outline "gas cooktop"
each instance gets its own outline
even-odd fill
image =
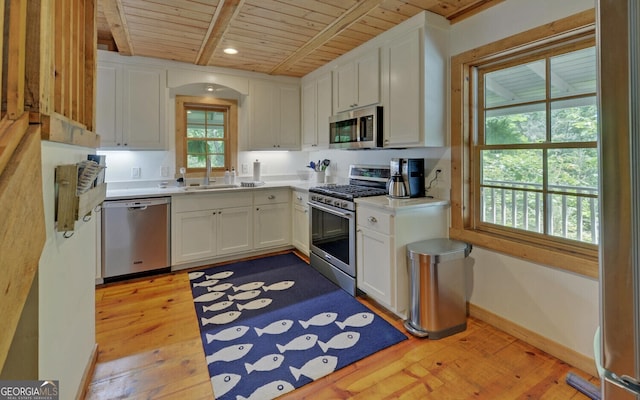
[[[338,198],[345,200],[352,200],[359,197],[364,197],[384,195],[387,194],[387,190],[383,187],[374,187],[350,184],[346,185],[329,185],[313,187],[309,189],[310,192],[317,193]]]

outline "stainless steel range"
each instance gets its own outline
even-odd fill
[[[351,165],[349,169],[349,185],[327,185],[310,188],[309,204],[311,212],[310,231],[310,264],[318,271],[349,293],[356,296],[356,209],[354,199],[360,197],[387,195],[386,185],[390,176],[390,167],[386,165]]]

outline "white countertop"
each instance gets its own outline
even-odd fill
[[[237,191],[255,190],[275,188],[290,188],[298,190],[308,191],[309,187],[318,185],[313,181],[308,181],[297,180],[293,181],[267,181],[262,185],[254,187],[241,187],[239,183],[234,187],[228,187],[216,189],[202,190],[185,190],[185,187],[169,186],[163,188],[159,186],[148,186],[121,188],[111,189],[107,182],[106,200],[129,199],[147,197],[157,197],[181,195],[188,195],[198,193],[225,193]]]
[[[447,200],[438,199],[427,197],[400,199],[391,198],[385,195],[385,196],[364,197],[355,199],[356,204],[366,206],[371,206],[394,212],[427,207],[443,206],[447,206],[451,203]]]

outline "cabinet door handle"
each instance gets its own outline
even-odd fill
[[[295,198],[299,201],[302,201],[303,197],[302,199],[302,196],[298,196]]]
[[[375,217],[371,216],[369,218],[368,216],[368,221],[372,223],[376,223],[377,221],[377,219]]]
[[[269,195],[268,198],[270,200],[272,200],[276,198],[275,195]]]

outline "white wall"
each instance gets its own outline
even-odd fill
[[[535,264],[476,247],[473,251],[474,264],[470,302],[582,354],[593,358],[593,336],[598,323],[598,284],[596,280]],[[451,41],[452,55],[486,44],[596,6],[593,0],[508,0],[477,15],[452,26]]]
[[[39,378],[46,380],[59,380],[60,399],[73,399],[77,394],[82,376],[89,363],[95,344],[95,291],[96,249],[97,245],[95,216],[88,222],[76,222],[76,230],[71,238],[65,239],[62,233],[56,232],[54,224],[55,212],[55,166],[62,164],[73,164],[86,158],[94,150],[44,141],[42,141],[42,152],[43,192],[46,229],[46,240],[39,265]]]

